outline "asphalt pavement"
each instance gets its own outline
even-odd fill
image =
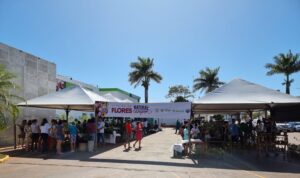
[[[222,156],[207,156],[201,154],[193,157],[173,158],[173,152],[171,148],[172,145],[180,142],[180,136],[176,135],[172,128],[164,128],[163,131],[148,136],[143,138],[141,151],[132,149],[125,151],[123,145],[107,145],[92,153],[84,152],[66,153],[62,155],[48,154],[42,154],[38,152],[31,152],[17,151],[11,152],[9,160],[4,163],[0,164],[0,178],[14,178],[19,177],[26,178],[45,177],[50,178],[65,177],[69,178],[82,177],[97,177],[105,178],[120,177],[124,178],[147,177],[151,178],[156,177],[184,178],[203,177],[220,177],[224,178],[229,177],[241,177],[245,178],[252,177],[300,177],[300,164],[283,159],[281,156],[256,158],[252,152],[237,151],[233,153],[226,153]]]

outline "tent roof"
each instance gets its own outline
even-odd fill
[[[132,103],[134,102],[128,99],[121,99],[117,97],[110,93],[105,93],[107,94],[100,95],[102,96],[108,100],[108,101],[113,102],[121,102],[126,103],[124,102],[128,103]]]
[[[203,97],[193,102],[193,110],[197,112],[214,113],[225,113],[230,112],[251,110],[268,109],[275,107],[290,105],[300,105],[300,98],[292,96],[267,88],[263,86],[240,79],[234,79],[234,80],[209,93]]]
[[[19,103],[18,106],[33,107],[43,108],[60,109],[78,110],[83,111],[93,111],[94,109],[94,105],[95,101],[109,101],[109,100],[92,91],[83,88],[79,86],[74,86],[65,89],[42,96],[28,100],[25,102]]]

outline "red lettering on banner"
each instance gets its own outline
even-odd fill
[[[132,108],[112,108],[111,112],[114,113],[132,113]]]

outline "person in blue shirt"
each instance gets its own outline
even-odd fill
[[[72,122],[69,126],[70,139],[71,147],[71,152],[75,152],[76,145],[76,141],[78,130],[75,124],[75,122]]]
[[[235,119],[232,119],[232,122],[229,126],[229,132],[231,136],[232,142],[236,142],[238,141],[239,131],[238,127],[235,122]]]
[[[189,131],[187,127],[185,127],[183,131],[183,139],[185,140],[189,140]]]

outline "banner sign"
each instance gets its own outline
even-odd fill
[[[189,102],[167,103],[129,103],[107,102],[96,102],[95,105],[95,112],[96,116],[101,117],[120,117],[143,118],[168,118],[185,119],[189,119],[191,114],[191,103]]]

